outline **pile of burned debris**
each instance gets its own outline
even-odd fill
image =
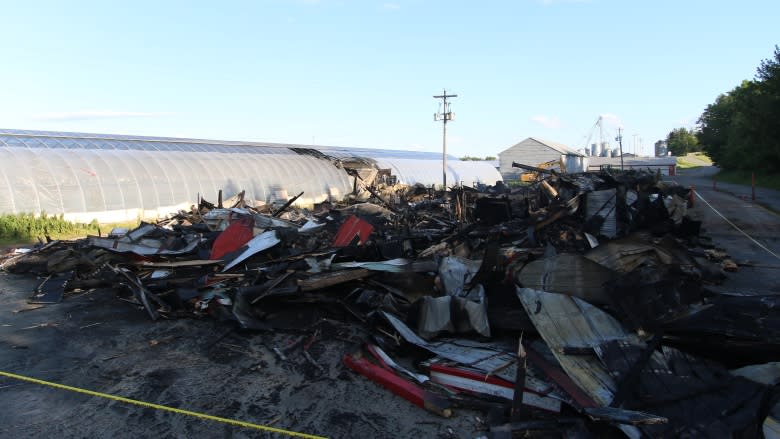
[[[624,434],[630,436],[777,437],[780,418],[780,356],[780,296],[742,296],[709,290],[737,266],[700,233],[701,224],[688,216],[690,190],[665,182],[653,173],[632,171],[618,174],[553,174],[527,187],[511,189],[501,185],[478,190],[460,187],[444,193],[418,187],[372,189],[368,202],[340,205],[323,204],[309,210],[291,208],[294,198],[282,206],[253,206],[241,196],[214,205],[205,201],[164,221],[74,241],[45,243],[26,253],[6,255],[3,267],[10,272],[36,274],[43,279],[29,301],[51,304],[91,289],[109,291],[147,313],[151,319],[214,318],[247,330],[268,331],[299,329],[326,317],[355,325],[364,336],[353,352],[344,352],[343,365],[430,412],[449,418],[460,407],[487,412],[486,437],[510,437],[514,434]]]

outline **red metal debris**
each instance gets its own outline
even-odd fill
[[[361,219],[354,215],[350,215],[341,226],[337,234],[334,239],[333,247],[346,247],[352,244],[357,238],[357,245],[361,245],[366,242],[368,238],[375,228],[369,223]]]
[[[343,360],[344,364],[351,369],[356,372],[381,385],[397,395],[407,400],[420,407],[444,417],[451,417],[452,411],[448,408],[449,403],[442,397],[428,391],[396,375],[391,371],[378,366],[359,356],[351,355],[344,355]]]
[[[244,216],[240,218],[233,220],[223,232],[216,238],[212,247],[210,258],[212,260],[220,259],[227,254],[238,250],[253,238],[254,219],[250,216]]]

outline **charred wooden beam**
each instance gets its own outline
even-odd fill
[[[324,288],[354,280],[365,278],[371,274],[369,270],[360,268],[362,269],[336,271],[313,276],[309,278],[298,280],[298,285],[303,292],[312,291]]]
[[[304,194],[303,190],[302,192],[301,192],[297,195],[286,202],[285,204],[272,214],[273,217],[277,217],[293,204],[296,200]]]
[[[521,164],[516,162],[512,162],[512,167],[524,169],[529,171],[552,175],[554,173],[553,171],[549,169],[545,169],[528,165]]]

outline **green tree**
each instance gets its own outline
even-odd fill
[[[694,132],[682,127],[673,130],[669,133],[666,140],[668,148],[674,156],[682,156],[689,152],[700,151],[698,140]]]
[[[776,45],[772,58],[763,60],[757,70],[756,79],[758,86],[752,103],[752,107],[755,126],[754,138],[760,146],[760,150],[756,153],[761,168],[762,167],[771,172],[780,171],[780,49]]]
[[[487,161],[493,161],[498,159],[494,156],[486,156],[484,160]]]
[[[702,147],[719,166],[726,168],[775,172],[780,171],[780,124],[776,121],[780,120],[780,49],[776,45],[773,57],[761,62],[754,81],[744,81],[737,87],[725,94],[719,95],[714,104],[709,104],[699,119],[699,132],[697,136]]]
[[[702,148],[713,161],[715,163],[721,166],[724,164],[724,160],[728,147],[729,134],[732,130],[731,125],[736,113],[735,96],[739,91],[739,86],[730,92],[719,95],[715,102],[707,106],[705,110],[698,120],[699,128],[697,135],[698,140]]]

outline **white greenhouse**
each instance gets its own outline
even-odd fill
[[[220,189],[227,198],[245,189],[247,198],[267,202],[285,201],[301,191],[305,194],[296,201],[297,206],[309,206],[327,200],[340,200],[353,190],[353,180],[344,169],[351,163],[361,163],[360,167],[389,172],[399,183],[432,185],[442,183],[441,154],[424,152],[208,140],[0,129],[0,213],[63,214],[68,220],[81,221],[117,222],[163,216],[194,204],[198,195],[214,200]],[[449,157],[447,181],[471,185],[478,183],[494,184],[502,178],[495,168],[484,162],[460,162],[456,157]]]

